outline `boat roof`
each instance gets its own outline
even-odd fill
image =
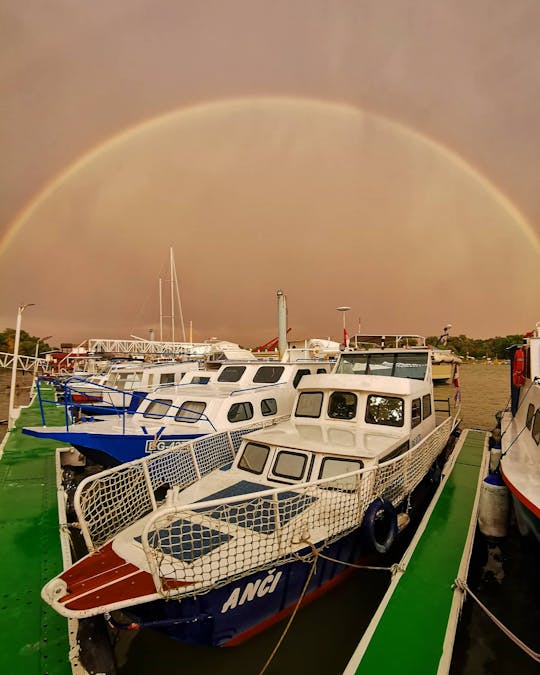
[[[296,388],[300,391],[317,389],[318,390],[348,391],[386,395],[419,395],[431,390],[431,386],[423,380],[387,376],[354,374],[336,374],[332,373],[323,375],[305,375]]]
[[[407,429],[392,427],[382,427],[374,424],[372,429],[362,425],[342,423],[331,421],[326,422],[319,420],[317,424],[299,423],[294,419],[268,428],[244,434],[244,440],[256,443],[320,453],[326,455],[347,456],[358,458],[375,460],[388,454],[389,450],[410,437]]]

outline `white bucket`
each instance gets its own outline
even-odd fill
[[[481,533],[488,537],[494,537],[498,538],[507,536],[508,527],[509,505],[509,494],[508,489],[498,474],[491,474],[483,480],[480,491],[478,514],[478,524]]]

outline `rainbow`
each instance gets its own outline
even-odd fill
[[[512,201],[480,172],[461,156],[443,144],[397,121],[370,111],[366,111],[349,104],[312,99],[281,97],[261,97],[241,98],[207,102],[171,111],[163,115],[152,118],[125,130],[94,147],[49,182],[17,215],[9,225],[4,236],[0,241],[0,257],[7,252],[11,243],[41,205],[66,183],[99,157],[114,150],[123,144],[137,137],[147,134],[157,127],[165,125],[180,118],[187,120],[217,114],[233,114],[238,111],[259,106],[308,114],[316,108],[332,114],[359,117],[364,116],[372,118],[416,142],[427,146],[479,184],[507,214],[525,236],[535,251],[540,254],[540,240],[528,221]]]

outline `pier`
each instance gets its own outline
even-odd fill
[[[432,505],[426,514],[400,565],[403,570],[395,575],[386,594],[345,670],[344,675],[363,675],[399,672],[405,675],[442,675],[448,672],[461,601],[460,592],[453,588],[454,582],[460,573],[466,575],[475,527],[478,484],[484,474],[481,470],[487,436],[485,432],[465,430],[460,438],[449,465],[445,466],[443,479]]]
[[[41,425],[39,405],[36,398],[29,407],[22,408],[15,427],[3,440],[0,467],[0,580],[1,611],[0,616],[0,672],[29,675],[70,675],[72,670],[68,656],[69,646],[66,620],[41,601],[40,592],[43,584],[62,567],[62,556],[58,530],[57,494],[55,471],[55,449],[57,442],[24,436],[20,430],[23,425]],[[52,423],[62,424],[64,419],[63,409],[59,408],[48,411],[47,419]]]

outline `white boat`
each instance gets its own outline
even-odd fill
[[[540,321],[533,331],[524,337],[524,344],[513,348],[511,356],[511,393],[510,404],[501,417],[501,456],[500,465],[502,476],[511,493],[518,526],[521,534],[525,535],[531,532],[540,542]]]
[[[106,376],[99,381],[79,377],[75,375],[63,381],[60,399],[73,406],[77,412],[90,416],[99,416],[117,414],[131,407],[134,396],[138,405],[148,393],[165,386],[179,384],[187,373],[192,373],[199,370],[199,363],[194,361],[162,361],[158,362],[126,361],[112,365]]]
[[[91,553],[49,582],[42,591],[44,600],[63,616],[81,618],[104,613],[118,625],[111,613],[122,609],[132,625],[154,627],[181,641],[209,645],[235,645],[291,612],[298,602],[309,600],[328,588],[354,563],[373,551],[383,553],[390,549],[423,486],[440,476],[439,460],[458,418],[435,419],[429,350],[375,349],[368,352],[343,352],[334,373],[301,378],[291,420],[256,432],[246,432],[232,465],[206,473],[204,466],[226,434],[205,437],[184,448],[166,451],[110,470],[87,479],[76,489],[75,501],[81,529]],[[157,497],[163,487],[167,490],[164,502]]]
[[[462,363],[462,359],[449,349],[440,349],[433,347],[435,348],[431,348],[432,370],[434,383],[442,384],[450,381],[456,377],[456,368]]]
[[[304,375],[329,372],[334,365],[324,360],[296,361],[292,363],[275,361],[262,362],[256,359],[243,362],[223,363],[217,371],[195,371],[188,373],[186,382],[173,386],[163,386],[144,398],[143,402],[103,419],[79,420],[74,424],[66,414],[66,426],[56,427],[25,427],[23,433],[37,437],[50,438],[73,446],[94,463],[106,467],[133,460],[173,445],[219,431],[231,431],[274,418],[290,414],[298,383]]]

